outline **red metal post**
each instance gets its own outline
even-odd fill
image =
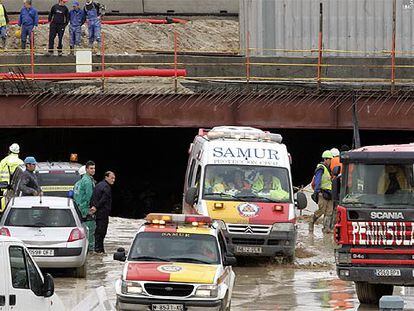
[[[34,31],[32,31],[30,35],[30,46],[31,62],[31,73],[33,76],[35,71],[34,68],[35,67],[34,60]]]
[[[323,47],[323,5],[321,1],[320,4],[320,11],[319,26],[318,45],[318,55],[317,74],[317,82],[319,86],[321,82],[322,72],[322,67]]]
[[[174,82],[174,89],[176,93],[178,90],[177,72],[178,62],[178,35],[176,31],[174,31],[174,69],[175,73]]]
[[[104,91],[105,85],[105,49],[105,34],[106,33],[102,32],[101,37],[101,62],[102,80],[102,88]]]

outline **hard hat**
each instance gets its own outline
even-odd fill
[[[35,164],[37,163],[35,158],[31,156],[27,157],[26,157],[24,161],[25,164]]]
[[[20,148],[18,144],[17,143],[13,143],[9,148],[9,151],[16,154],[20,153]]]
[[[332,159],[333,157],[332,152],[329,150],[327,150],[323,152],[322,157],[324,159]]]
[[[16,29],[15,34],[16,38],[21,38],[21,28],[17,28],[19,29]]]
[[[81,175],[81,176],[85,174],[86,174],[86,166],[84,165],[80,167],[78,171],[79,175]]]
[[[336,148],[333,148],[329,151],[332,153],[333,157],[338,157],[340,155],[340,151]]]
[[[80,6],[80,3],[77,1],[73,1],[73,6]]]

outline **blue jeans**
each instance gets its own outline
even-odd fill
[[[31,34],[33,31],[34,26],[33,25],[29,26],[26,26],[22,25],[21,32],[21,48],[26,50],[27,38],[29,38],[30,45],[31,47]]]
[[[70,39],[70,47],[79,46],[81,45],[81,26],[71,26],[69,27]]]
[[[89,43],[91,46],[96,40],[99,44],[101,41],[101,24],[100,20],[96,19],[97,20],[90,20],[88,21]]]

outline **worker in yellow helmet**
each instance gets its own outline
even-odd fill
[[[314,176],[314,193],[312,194],[312,198],[318,205],[318,210],[314,214],[312,219],[309,225],[309,231],[313,232],[314,228],[314,224],[322,215],[324,216],[323,231],[325,233],[330,233],[330,224],[332,216],[333,211],[332,190],[332,184],[330,166],[333,156],[331,151],[328,150],[323,152],[322,156],[323,162],[319,163],[316,168]]]
[[[0,47],[1,49],[5,49],[6,45],[7,31],[7,26],[9,22],[9,20],[7,12],[4,5],[2,4],[2,0],[0,0],[0,43]]]

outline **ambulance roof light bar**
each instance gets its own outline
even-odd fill
[[[207,216],[198,215],[178,214],[171,214],[155,213],[151,213],[146,216],[145,221],[146,219],[147,223],[159,225],[172,224],[191,224],[192,226],[207,225],[212,225],[212,219]]]
[[[216,127],[209,131],[202,129],[199,130],[199,134],[206,136],[209,140],[220,139],[228,139],[247,140],[266,141],[270,141],[278,143],[282,143],[282,137],[280,134],[276,134],[264,131],[250,127],[236,127],[222,126],[220,127]]]

